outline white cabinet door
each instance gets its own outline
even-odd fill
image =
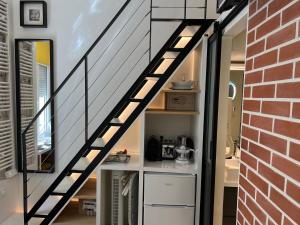
[[[144,209],[144,225],[194,225],[194,207],[184,207],[164,206],[159,206],[155,207],[149,206],[145,206]]]
[[[194,206],[195,202],[195,175],[183,175],[161,174],[145,174],[144,200],[144,204],[149,205],[165,205],[190,206]]]

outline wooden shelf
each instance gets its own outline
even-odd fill
[[[199,115],[199,112],[195,111],[183,111],[173,110],[157,109],[148,109],[144,112],[146,112],[146,114],[158,114],[175,115]]]

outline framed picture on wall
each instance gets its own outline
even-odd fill
[[[23,27],[33,27],[46,28],[47,26],[47,3],[44,1],[21,1],[20,4],[20,25]]]

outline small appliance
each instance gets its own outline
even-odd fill
[[[187,138],[186,136],[182,136],[180,137],[179,138],[179,146],[176,147],[175,150],[177,153],[177,155],[176,162],[182,164],[188,164],[190,161],[191,152],[194,152],[194,149],[187,147]]]

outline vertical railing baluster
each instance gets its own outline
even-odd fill
[[[23,174],[23,202],[24,220],[24,225],[27,225],[28,223],[28,201],[27,184],[27,159],[26,142],[26,132],[22,134],[22,154],[23,160],[22,158]]]
[[[88,138],[88,59],[86,55],[84,60],[85,72],[85,139],[87,142]]]
[[[186,17],[187,11],[187,0],[184,0],[184,19],[188,18]]]

